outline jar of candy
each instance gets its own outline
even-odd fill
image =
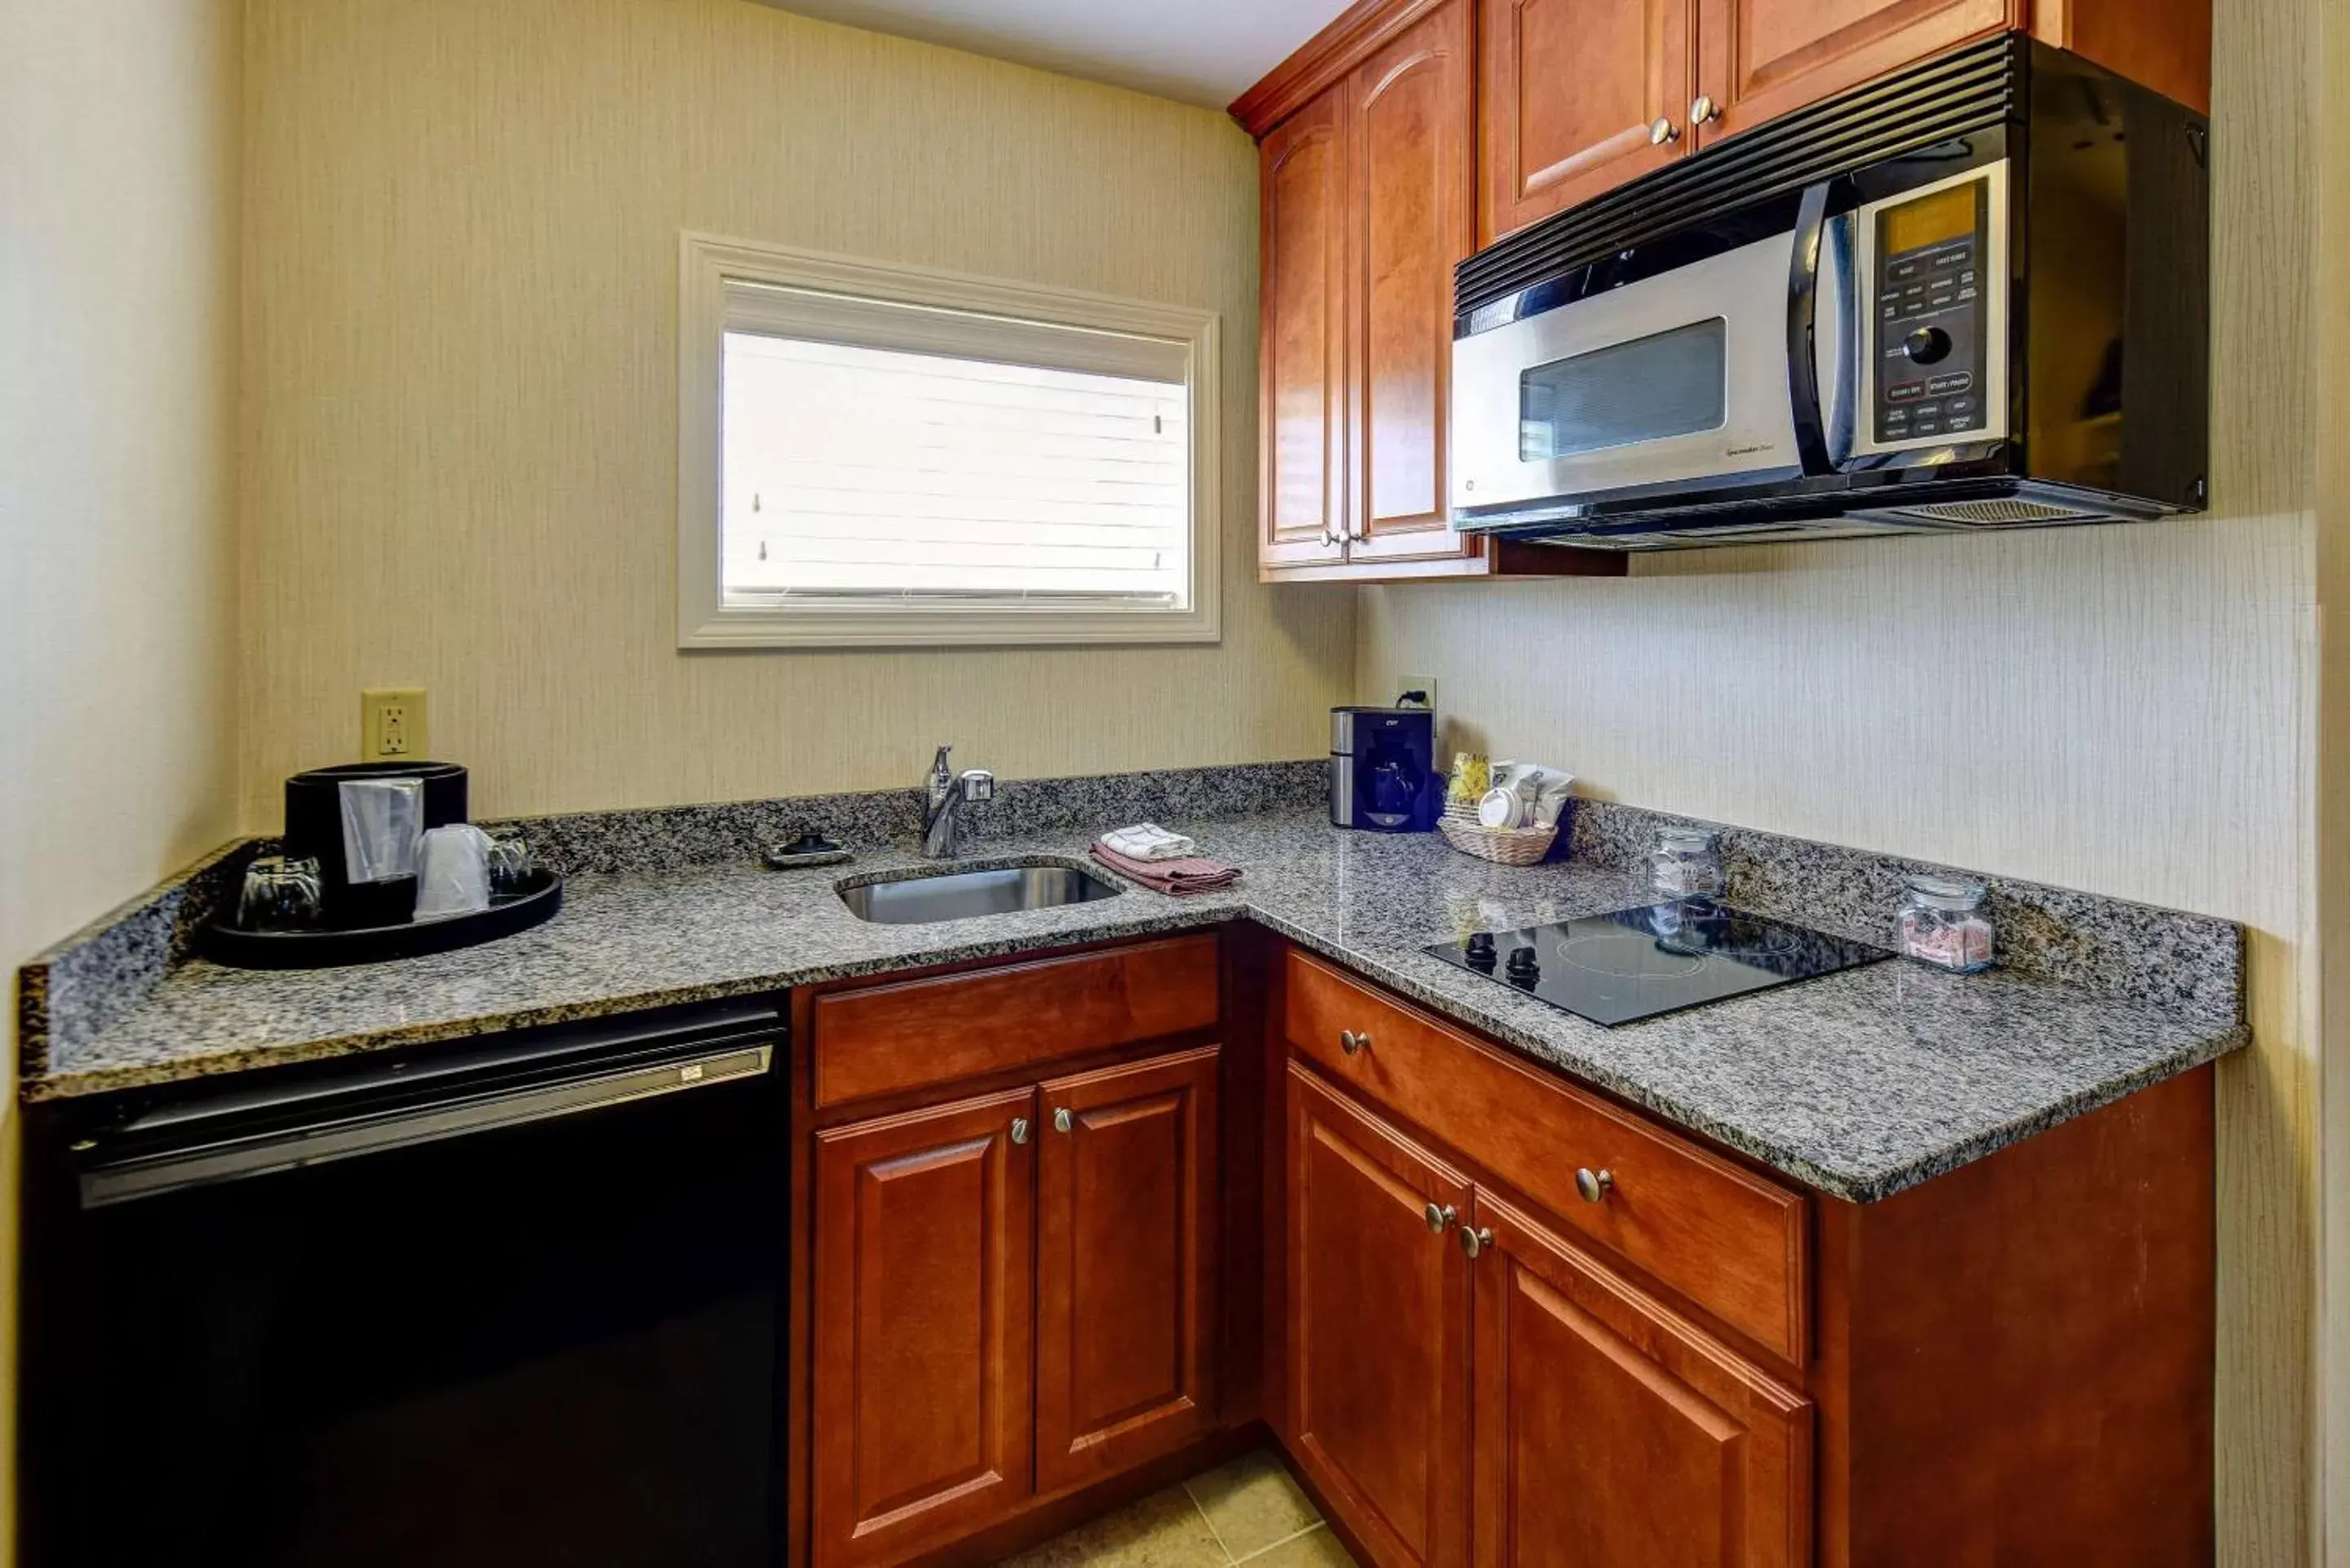
[[[1975,972],[1991,965],[1995,928],[1982,905],[1987,888],[1976,882],[1918,875],[1908,879],[1907,896],[1899,915],[1900,944],[1907,956],[1958,972]]]
[[[1655,891],[1672,898],[1720,897],[1726,889],[1726,877],[1717,832],[1697,828],[1668,827],[1658,830],[1649,858],[1651,884]]]

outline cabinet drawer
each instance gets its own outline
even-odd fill
[[[1204,934],[947,976],[891,983],[822,996],[813,1004],[814,1103],[820,1107],[954,1081],[1216,1025],[1220,1015],[1218,938]]]
[[[1605,1245],[1793,1364],[1802,1365],[1808,1352],[1806,1199],[1642,1118],[1575,1089],[1519,1059],[1404,1007],[1369,986],[1293,949],[1286,959],[1284,1033],[1290,1044],[1332,1076],[1432,1133],[1554,1212],[1560,1220]],[[1610,1172],[1613,1183],[1595,1203],[1577,1191],[1577,1168]],[[1370,1037],[1351,1054],[1342,1045],[1342,1031]]]

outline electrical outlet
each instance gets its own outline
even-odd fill
[[[1426,675],[1405,675],[1399,678],[1397,688],[1398,693],[1415,691],[1424,692],[1430,708],[1440,710],[1436,678]]]
[[[426,691],[422,689],[365,689],[361,695],[361,761],[390,760],[424,756],[427,743]]]

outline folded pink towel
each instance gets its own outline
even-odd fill
[[[1199,857],[1146,862],[1120,854],[1097,841],[1090,853],[1098,863],[1156,891],[1172,896],[1214,891],[1230,886],[1243,876],[1240,869]]]

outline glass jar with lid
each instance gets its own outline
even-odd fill
[[[1667,827],[1658,830],[1649,858],[1651,887],[1659,893],[1676,898],[1720,897],[1726,889],[1726,877],[1717,833],[1705,828]]]
[[[1908,956],[1956,972],[1970,973],[1989,968],[1992,961],[1994,926],[1983,904],[1987,888],[1981,884],[1962,879],[1920,875],[1908,877],[1907,896],[1899,914],[1900,947]]]

